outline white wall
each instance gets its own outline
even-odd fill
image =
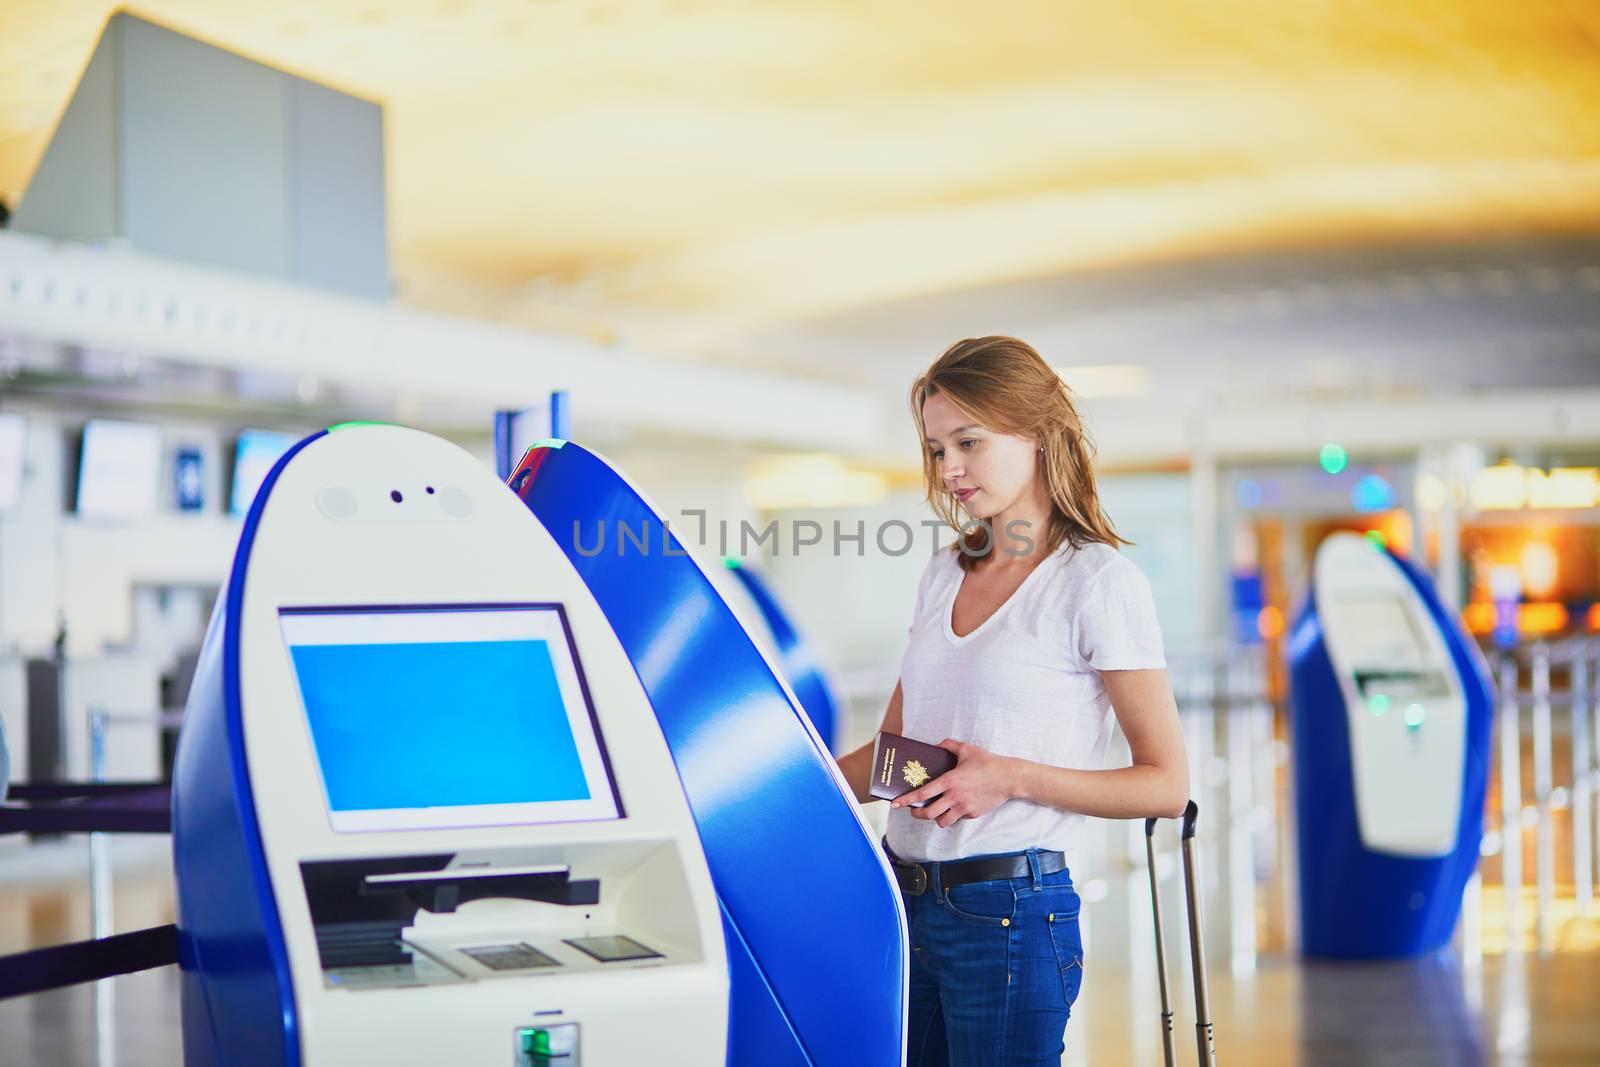
[[[1134,543],[1121,551],[1144,571],[1151,585],[1166,646],[1169,652],[1203,643],[1206,638],[1201,584],[1203,567],[1194,542],[1192,479],[1186,472],[1126,474],[1101,478],[1099,485],[1103,507],[1119,533]]]

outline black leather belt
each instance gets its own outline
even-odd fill
[[[908,895],[916,896],[926,892],[937,876],[938,883],[946,890],[961,884],[1031,876],[1031,869],[1026,855],[1019,855],[967,860],[921,863],[902,859],[894,855],[885,842],[883,847],[893,867],[901,889]],[[1066,867],[1065,855],[1060,852],[1041,852],[1037,856],[1041,875],[1055,874]]]

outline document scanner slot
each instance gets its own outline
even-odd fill
[[[401,940],[402,923],[376,920],[369,923],[332,924],[315,928],[315,932],[321,965],[326,970],[341,968],[404,965],[412,962],[412,953]]]
[[[369,875],[426,869],[440,870],[454,859],[453,852],[427,855],[395,856],[353,860],[307,861],[300,865],[321,963],[325,970],[347,967],[392,965],[410,962],[410,954],[401,943],[400,932],[414,920],[418,906],[403,895],[365,896],[362,891],[363,879]]]
[[[1373,668],[1358,668],[1351,672],[1359,695],[1365,699],[1378,692],[1397,698],[1413,697],[1448,696],[1451,692],[1449,684],[1441,672],[1434,670],[1424,670]]]
[[[599,903],[599,879],[571,880],[569,868],[563,865],[513,868],[462,868],[369,874],[363,878],[360,891],[364,896],[402,893],[418,907],[433,913],[452,913],[460,904],[479,899],[502,898],[529,900],[568,906],[593,905]]]

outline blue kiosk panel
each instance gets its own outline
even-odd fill
[[[1313,586],[1288,643],[1292,685],[1291,732],[1294,757],[1303,951],[1307,956],[1340,959],[1407,958],[1431,953],[1448,943],[1460,914],[1462,894],[1478,863],[1489,758],[1491,695],[1480,654],[1438,598],[1431,580],[1412,563],[1353,534],[1338,534],[1324,542],[1317,556]]]
[[[754,569],[729,560],[729,566],[758,608],[782,660],[782,665],[790,686],[825,745],[831,750],[837,742],[838,705],[810,644],[798,631],[766,582]]]
[[[172,820],[180,953],[183,1041],[186,1067],[297,1067],[302,1062],[298,1020],[284,936],[263,849],[244,746],[240,698],[240,638],[244,588],[256,531],[275,481],[294,456],[325,433],[319,432],[293,446],[274,463],[248,510],[226,587],[216,603],[192,684],[173,772]]]
[[[835,777],[827,747],[703,573],[650,505],[604,459],[570,442],[548,441],[531,448],[511,476],[509,484],[567,554],[615,630],[649,696],[685,787],[722,907],[731,980],[728,1063],[737,1064],[875,1067],[903,1064],[907,984],[907,934],[897,889],[885,861]]]

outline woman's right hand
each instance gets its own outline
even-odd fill
[[[859,802],[868,802],[872,770],[871,766],[875,742],[875,737],[856,750],[836,758],[836,762],[850,787],[851,791]],[[897,681],[880,727],[880,731],[901,734],[903,722],[903,696],[901,684]]]

